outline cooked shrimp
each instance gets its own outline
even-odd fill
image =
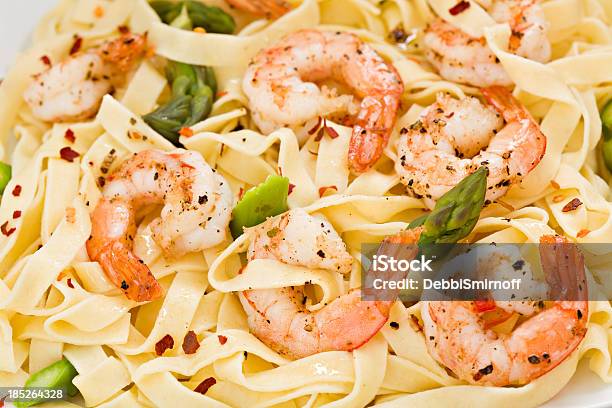
[[[287,2],[283,0],[226,0],[228,4],[241,10],[257,15],[263,16],[267,18],[277,18],[288,12],[291,8]]]
[[[571,297],[576,300],[555,300],[550,307],[532,307],[529,318],[521,323],[509,334],[497,333],[487,328],[475,302],[459,301],[422,302],[421,307],[425,338],[429,352],[437,361],[449,369],[461,379],[473,384],[499,386],[526,384],[551,370],[566,359],[577,347],[585,336],[588,316],[588,303],[585,290]],[[541,245],[540,251],[543,269],[548,281],[551,276],[558,275],[561,279],[568,278],[570,285],[575,285],[578,276],[584,277],[584,261],[577,247],[562,237],[548,236],[542,238],[541,243],[554,245]],[[549,297],[559,299],[558,294],[552,283]]]
[[[91,49],[71,57],[64,61],[54,65],[42,73],[36,76],[34,82],[24,91],[24,98],[36,117],[48,122],[78,121],[89,117],[96,113],[103,96],[111,91],[133,65],[136,60],[144,53],[146,45],[146,35],[123,34],[120,38],[105,43],[99,47]]]
[[[484,106],[475,98],[469,97],[459,100],[454,99],[448,95],[439,95],[436,102],[423,111],[420,119],[408,129],[404,129],[397,143],[398,158],[394,167],[409,191],[417,197],[425,197],[429,206],[461,180],[481,166],[489,168],[486,197],[487,202],[491,202],[503,196],[511,185],[518,183],[541,161],[546,149],[546,138],[539,129],[538,125],[525,108],[504,87],[488,87],[481,91],[492,107]],[[504,126],[500,116],[506,121]]]
[[[197,152],[180,149],[169,153],[156,150],[148,150],[137,153],[120,166],[106,181],[103,191],[103,196],[92,215],[92,232],[87,244],[87,250],[91,259],[99,262],[110,280],[124,291],[128,298],[139,301],[151,300],[161,296],[162,290],[146,265],[132,253],[133,239],[136,231],[135,214],[138,209],[151,204],[164,204],[160,217],[151,222],[152,237],[168,256],[175,257],[214,246],[224,240],[233,205],[233,197],[227,181],[213,170]]]
[[[426,56],[444,78],[451,81],[465,83],[479,87],[495,85],[511,85],[512,81],[491,49],[487,46],[484,38],[475,38],[449,23],[441,19],[436,19],[426,27],[423,40],[426,48]],[[509,51],[523,57],[540,62],[547,62],[551,55],[551,47],[547,35],[548,24],[541,7],[535,0],[495,0],[488,11],[494,20],[500,23],[509,23],[512,31],[508,46]]]
[[[260,52],[249,66],[243,81],[243,88],[249,100],[253,119],[262,131],[267,133],[284,126],[294,127],[302,125],[312,119],[336,113],[352,113],[357,109],[349,150],[350,166],[357,172],[367,171],[380,157],[395,123],[403,88],[402,81],[393,66],[387,63],[371,48],[351,33],[302,30],[291,34],[273,46]],[[351,95],[337,95],[335,91],[324,86],[320,87],[315,83],[329,79],[346,84],[361,101],[358,108]]]
[[[240,299],[246,313],[251,331],[262,341],[277,352],[292,358],[300,358],[320,352],[335,350],[351,351],[366,343],[382,326],[387,320],[391,301],[361,301],[361,290],[355,289],[337,298],[317,311],[311,312],[306,307],[307,299],[302,289],[294,286],[275,289],[262,289],[245,291],[240,294]],[[248,260],[265,258],[274,259],[287,264],[323,269],[344,274],[351,271],[353,261],[339,235],[327,221],[310,215],[301,209],[295,209],[271,219],[248,231],[252,238],[248,253]],[[393,242],[415,243],[418,238],[418,233],[407,231],[395,237]]]

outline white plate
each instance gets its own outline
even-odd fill
[[[12,1],[5,1],[3,5],[3,11],[0,15],[0,36],[2,43],[0,50],[0,78],[4,75],[13,63],[19,51],[25,48],[29,39],[29,34],[46,11],[53,7],[57,0],[16,0]],[[580,365],[578,370],[570,382],[558,395],[540,408],[607,408],[612,407],[612,385],[606,384],[597,376],[588,369],[588,362],[583,361]]]

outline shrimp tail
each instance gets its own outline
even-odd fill
[[[86,243],[86,247],[89,257],[94,261],[99,262],[109,280],[118,288],[122,289],[128,298],[139,302],[157,299],[163,295],[163,290],[144,262],[132,253],[130,238],[134,236],[136,229],[134,217],[134,210],[130,203],[124,200],[116,199],[112,200],[103,198],[98,204],[92,215],[92,226],[91,237]]]
[[[403,92],[403,85],[400,80],[397,85],[397,89],[393,96],[387,95],[383,95],[379,97],[370,95],[364,98],[361,104],[361,108],[355,124],[349,146],[349,151],[348,155],[351,168],[357,173],[363,173],[373,166],[382,155],[383,151],[386,146],[396,119],[396,114],[399,107],[399,97]]]
[[[568,241],[565,237],[557,235],[545,235],[540,238],[540,244],[539,249],[542,266],[545,277],[550,289],[549,294],[550,299],[555,300],[577,300],[582,301],[587,299],[588,291],[586,280],[584,262],[584,257],[576,245]]]
[[[486,100],[501,114],[506,122],[518,122],[526,120],[529,120],[535,123],[535,121],[528,111],[512,94],[508,88],[498,85],[486,87],[481,89],[481,91]]]
[[[120,241],[115,241],[104,248],[100,253],[98,257],[98,261],[102,266],[107,276],[115,286],[122,289],[127,297],[132,300],[139,302],[155,300],[161,297],[164,292],[162,287],[142,260],[137,257]]]

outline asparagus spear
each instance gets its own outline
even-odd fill
[[[233,237],[236,238],[243,234],[243,227],[251,227],[259,224],[263,222],[268,218],[282,213],[288,210],[287,199],[289,187],[289,179],[285,177],[275,175],[269,177],[261,184],[246,191],[244,195],[232,211],[232,220],[230,223],[230,227]]]
[[[25,388],[43,388],[64,389],[69,396],[74,396],[79,392],[72,382],[73,378],[79,373],[66,358],[62,359],[32,374],[25,383]],[[18,408],[23,408],[28,407],[42,403],[45,399],[40,398],[24,401],[17,401],[13,404]]]
[[[144,116],[143,119],[155,130],[174,144],[179,145],[179,132],[181,128],[190,126],[204,119],[210,114],[217,85],[216,79],[212,68],[195,66],[171,61],[168,65],[166,75],[171,85],[172,97],[166,104],[161,106],[154,111]]]
[[[191,30],[194,27],[201,27],[210,33],[232,34],[235,29],[235,22],[232,17],[220,8],[206,5],[197,1],[188,0],[176,2],[168,1],[152,1],[149,3],[162,20],[165,23],[178,28]]]
[[[602,148],[602,152],[605,164],[609,171],[612,171],[612,99],[610,99],[605,105],[601,113],[602,129],[603,137]]]
[[[12,169],[10,165],[0,162],[0,195],[3,193],[6,186],[9,182],[11,178],[12,173]]]
[[[437,202],[432,212],[416,219],[408,227],[413,228],[423,225],[424,229],[419,240],[419,244],[455,243],[466,236],[471,232],[479,218],[480,213],[484,204],[488,171],[487,167],[480,167],[477,171],[468,176],[441,197]]]

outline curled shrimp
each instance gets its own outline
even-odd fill
[[[243,88],[247,96],[254,121],[263,132],[267,133],[284,126],[295,127],[303,125],[314,118],[340,113],[352,115],[357,110],[353,118],[354,125],[349,148],[349,162],[355,172],[364,172],[380,158],[395,123],[403,89],[402,81],[393,66],[387,63],[370,47],[353,34],[342,32],[327,32],[310,29],[298,31],[287,36],[278,43],[260,52],[250,64],[243,81]],[[336,90],[316,83],[330,79],[346,84],[361,101],[357,107],[352,95],[337,95]]]
[[[287,2],[283,0],[226,0],[228,4],[233,7],[250,13],[268,18],[277,18],[288,12],[291,8]]]
[[[586,334],[588,314],[588,302],[586,298],[586,285],[572,294],[560,294],[559,281],[574,287],[584,282],[584,261],[577,247],[566,239],[558,236],[545,236],[541,238],[540,254],[543,270],[550,285],[549,297],[557,299],[573,298],[577,300],[555,300],[550,307],[545,307],[541,301],[528,307],[522,306],[521,313],[530,317],[521,323],[508,335],[488,329],[476,302],[458,301],[439,301],[423,302],[421,308],[426,344],[431,355],[461,379],[473,384],[499,386],[526,384],[548,372],[565,360],[578,346]],[[510,313],[514,312],[513,301],[494,303]]]
[[[263,289],[243,291],[240,295],[240,300],[248,317],[248,324],[253,334],[275,351],[292,358],[301,358],[317,353],[334,350],[351,351],[366,343],[385,324],[392,301],[361,301],[361,290],[354,289],[334,300],[317,311],[311,312],[306,307],[307,300],[303,290],[294,286],[275,289]],[[323,269],[343,274],[351,271],[353,261],[339,235],[327,221],[310,215],[300,208],[270,219],[248,231],[252,238],[248,253],[248,260],[261,258],[274,259],[287,264]],[[412,244],[418,240],[418,235],[410,230],[387,240],[394,243],[402,242]]]
[[[423,39],[428,59],[445,79],[480,87],[495,85],[502,85],[507,86],[513,84],[508,75],[491,49],[487,46],[485,38],[475,38],[449,23],[439,18],[432,22],[426,27]],[[494,20],[500,23],[509,23],[512,31],[508,45],[509,51],[523,57],[540,62],[547,62],[551,55],[551,47],[547,35],[548,24],[544,16],[541,6],[534,0],[495,0],[488,11]]]
[[[123,290],[128,298],[138,301],[151,300],[162,296],[162,289],[145,264],[132,251],[136,227],[135,217],[136,211],[144,206],[154,204],[164,204],[160,216],[151,222],[152,237],[168,257],[175,257],[214,246],[225,239],[233,204],[233,197],[226,180],[218,174],[207,164],[199,153],[180,149],[169,153],[156,150],[146,150],[135,154],[118,168],[106,181],[101,199],[92,214],[92,234],[86,245],[90,259],[99,262],[111,282]]]
[[[436,102],[424,110],[420,119],[408,129],[404,129],[397,143],[397,159],[395,168],[401,179],[411,193],[420,198],[425,198],[430,205],[465,177],[481,166],[488,167],[486,201],[490,203],[504,195],[511,185],[518,183],[541,161],[546,149],[546,138],[526,108],[519,103],[506,88],[495,86],[481,89],[490,106],[484,106],[476,98],[470,97],[458,100],[448,95],[439,95]],[[499,115],[506,121],[505,126]]]
[[[24,98],[35,116],[45,121],[54,122],[77,121],[90,117],[97,112],[103,96],[111,91],[140,56],[145,52],[147,36],[127,33],[116,39],[105,43],[100,46],[70,57],[63,61],[52,66],[45,71],[35,76],[34,82],[24,91]]]

